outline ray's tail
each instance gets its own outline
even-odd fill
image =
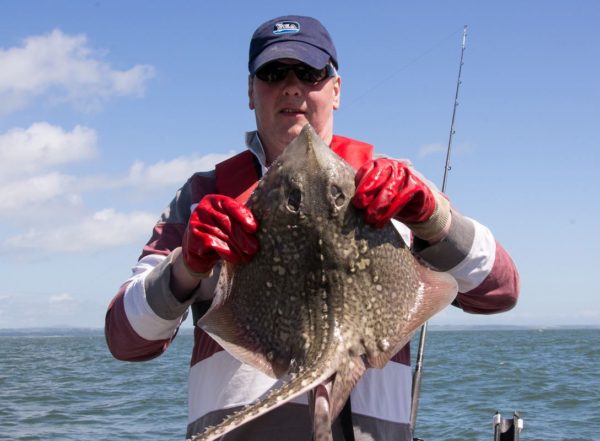
[[[211,441],[216,439],[252,420],[288,402],[301,394],[313,389],[316,385],[326,381],[336,371],[330,367],[317,364],[316,366],[308,367],[278,388],[269,392],[267,396],[259,399],[253,403],[246,406],[242,409],[226,417],[222,422],[217,425],[208,427],[202,432],[191,436],[187,441]]]

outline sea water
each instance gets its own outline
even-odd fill
[[[428,334],[416,434],[425,441],[446,440],[493,440],[492,417],[498,409],[505,417],[511,417],[514,410],[518,410],[523,418],[525,427],[520,440],[600,440],[600,329],[572,329],[480,330],[432,330]],[[0,440],[184,440],[187,406],[187,377],[193,338],[188,331],[179,335],[166,353],[156,359],[144,362],[128,363],[114,360],[109,353],[101,330],[81,332],[52,330],[43,332],[23,331],[0,331]],[[413,345],[413,358],[416,351],[416,341]]]

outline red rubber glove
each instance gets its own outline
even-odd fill
[[[258,250],[258,241],[254,235],[257,230],[258,226],[251,211],[245,206],[240,204],[236,200],[224,195],[211,194],[204,197],[197,206],[191,215],[182,241],[182,253],[185,265],[191,272],[200,274],[210,272],[218,260],[222,259],[235,264],[249,261]]]
[[[356,190],[353,200],[354,205],[358,208],[366,210],[365,215],[366,222],[377,228],[381,228],[394,217],[401,222],[408,224],[422,223],[428,220],[434,212],[436,207],[436,199],[428,186],[412,172],[406,164],[398,161],[386,158],[378,158],[364,164],[358,171],[355,178]]]

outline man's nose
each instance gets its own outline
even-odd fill
[[[283,93],[287,95],[298,95],[301,93],[301,89],[302,85],[300,81],[293,70],[290,70],[287,74],[283,81],[284,81],[284,86]]]

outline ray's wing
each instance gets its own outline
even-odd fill
[[[222,267],[213,302],[207,313],[199,320],[198,325],[203,329],[222,347],[229,353],[239,360],[254,367],[264,373],[275,378],[281,376],[282,367],[274,366],[267,357],[267,353],[261,345],[260,340],[256,338],[244,323],[244,319],[236,316],[235,300],[231,295],[235,291],[237,283],[234,266],[225,262]]]
[[[417,329],[439,312],[448,306],[455,299],[457,292],[457,282],[453,277],[446,273],[434,271],[422,265],[415,258],[414,262],[415,272],[419,281],[419,289],[412,305],[405,319],[398,322],[396,333],[390,339],[390,348],[368,360],[375,367],[381,367],[405,345],[407,344]]]
[[[276,232],[266,229],[258,236],[262,248],[250,263],[242,265],[225,265],[221,274],[215,299],[211,308],[199,323],[213,338],[235,357],[277,379],[291,370],[296,371],[306,363],[305,356],[313,334],[314,320],[310,310],[309,297],[314,294],[318,278],[305,261],[305,256],[310,253],[311,241],[300,238],[300,233],[293,231],[286,232],[291,237],[283,237]]]
[[[361,325],[361,338],[370,366],[381,368],[407,343],[418,327],[438,312],[450,304],[457,294],[457,282],[448,274],[430,270],[421,264],[411,253],[393,226],[389,224],[382,230],[376,231],[367,226],[362,227],[357,240],[358,248],[366,249],[362,258],[368,265],[363,264],[364,269],[357,272],[356,283],[360,285],[362,293],[354,307],[360,311],[355,314]]]

